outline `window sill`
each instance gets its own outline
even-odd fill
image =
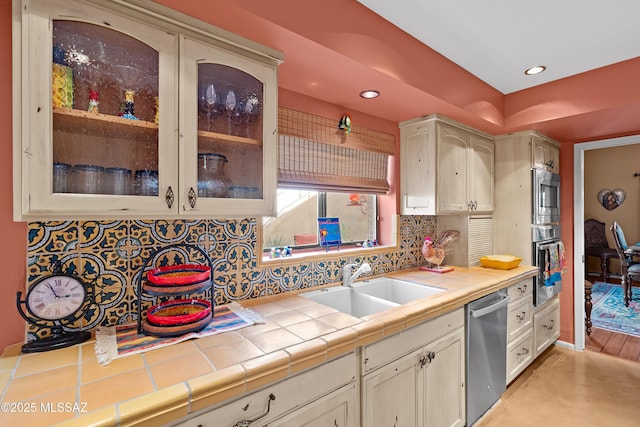
[[[292,249],[292,254],[286,257],[272,258],[267,254],[263,253],[262,257],[258,259],[258,266],[271,267],[275,265],[279,265],[298,264],[302,262],[309,262],[319,260],[337,259],[351,257],[362,256],[360,257],[370,256],[399,249],[397,245],[381,246],[368,248],[364,248],[358,245],[342,245],[339,250],[335,247],[331,247],[328,251],[319,248],[303,249]]]

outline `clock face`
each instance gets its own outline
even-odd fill
[[[86,295],[86,290],[81,281],[73,277],[64,275],[54,275],[43,278],[32,286],[28,292],[26,303],[28,310],[36,317],[46,320],[57,320],[62,319],[76,312],[83,305]]]

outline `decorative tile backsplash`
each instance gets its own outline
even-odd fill
[[[436,218],[427,216],[401,216],[399,222],[399,249],[368,254],[361,252],[356,255],[317,261],[260,266],[258,262],[258,238],[255,218],[234,220],[128,220],[31,222],[28,227],[27,280],[28,287],[44,275],[51,273],[54,265],[59,262],[64,273],[77,275],[94,288],[95,301],[77,324],[69,325],[69,330],[135,322],[138,314],[138,302],[142,303],[141,311],[163,299],[139,291],[141,269],[188,262],[203,264],[210,262],[213,270],[215,303],[220,304],[333,283],[341,280],[341,268],[348,263],[370,262],[375,275],[424,264],[420,250],[424,236],[433,236],[436,228]],[[209,294],[195,294],[188,297],[210,298]],[[30,334],[44,334],[30,327]]]

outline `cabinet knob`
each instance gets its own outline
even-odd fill
[[[526,312],[524,311],[522,311],[521,314],[516,314],[517,320],[521,322],[522,321],[524,320],[526,316]]]
[[[550,319],[550,323],[549,325],[543,324],[543,326],[546,330],[550,331],[554,329],[554,323],[555,325],[554,319]]]
[[[194,187],[190,187],[188,194],[188,198],[189,204],[193,210],[195,207],[197,199],[197,195],[193,188]]]
[[[169,186],[165,195],[165,200],[167,204],[168,208],[171,208],[175,200],[175,196],[173,191],[172,190],[171,186]]]

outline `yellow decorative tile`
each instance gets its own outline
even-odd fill
[[[354,350],[356,346],[358,335],[357,331],[351,328],[347,328],[332,332],[321,337],[325,341],[327,342],[327,359],[331,359]]]
[[[6,347],[2,353],[1,357],[4,359],[4,358],[8,358],[16,356],[20,356],[21,352],[22,343],[18,343]]]
[[[86,384],[80,386],[80,401],[91,402],[95,409],[114,404],[120,402],[152,392],[154,388],[151,382],[148,372],[144,369],[140,369],[113,376]]]
[[[286,348],[285,350],[290,356],[290,372],[293,373],[322,364],[327,360],[327,342],[319,338],[317,338]]]
[[[336,328],[327,324],[314,319],[288,326],[287,329],[294,334],[299,337],[306,340],[312,339],[336,330]]]
[[[71,419],[76,415],[74,411],[76,409],[90,411],[90,407],[85,407],[80,403],[76,401],[76,388],[72,387],[43,394],[40,392],[38,397],[32,397],[27,399],[22,402],[29,408],[29,411],[8,412],[0,411],[0,426],[38,426],[47,425],[69,419]],[[9,398],[5,398],[2,402],[16,402],[16,400]]]
[[[73,365],[77,367],[80,360],[80,355],[79,346],[73,346],[39,353],[26,354],[21,357],[16,372],[15,376],[18,377],[69,365]]]
[[[261,334],[255,335],[249,338],[249,341],[265,352],[268,353],[278,350],[291,345],[298,344],[304,340],[285,329],[275,329]]]
[[[268,316],[268,320],[273,322],[279,325],[284,327],[312,319],[309,315],[295,311],[289,310],[272,315]]]
[[[391,311],[375,317],[376,320],[381,320],[384,324],[384,336],[392,335],[404,329],[406,324],[406,319],[405,314],[401,311]]]
[[[206,349],[220,345],[226,344],[230,344],[235,342],[244,341],[244,338],[236,331],[230,331],[198,339],[194,341],[196,346],[201,349]]]
[[[186,354],[154,364],[149,367],[155,383],[157,387],[162,388],[188,380],[211,372],[214,370],[209,360],[201,353],[197,349],[191,354]]]
[[[112,427],[117,424],[117,414],[115,406],[110,406],[99,410],[90,412],[68,420],[59,423],[53,424],[53,427]]]
[[[186,355],[198,352],[198,348],[193,340],[180,343],[157,349],[149,351],[144,353],[144,357],[149,364],[154,364],[167,361],[167,360]]]
[[[144,362],[141,354],[133,355],[118,359],[114,359],[109,365],[105,366],[98,363],[95,353],[93,349],[94,344],[85,344],[82,349],[82,358],[81,383],[84,384],[109,377],[138,369],[144,368]]]
[[[2,356],[0,359],[0,372],[5,370],[12,371],[15,367],[19,360],[20,356]]]
[[[337,329],[345,328],[352,326],[361,322],[361,320],[347,314],[339,312],[334,312],[332,313],[318,318],[318,320],[331,326]]]
[[[222,369],[262,355],[265,353],[253,344],[248,341],[243,339],[244,340],[221,345],[201,350],[213,364],[216,369]]]
[[[363,346],[377,341],[384,337],[384,323],[378,320],[372,319],[359,324],[353,325],[351,328],[357,331],[358,335],[357,342],[357,346]]]
[[[267,331],[280,328],[276,323],[265,320],[264,323],[255,324],[248,327],[243,328],[237,331],[237,333],[245,337],[249,337],[255,335],[260,334]]]
[[[180,383],[140,397],[129,400],[118,405],[120,420],[120,426],[153,427],[166,424],[188,415],[189,401],[189,391],[185,383]]]
[[[242,364],[246,371],[246,391],[256,389],[283,378],[287,376],[289,369],[289,363],[290,361],[289,354],[282,350],[276,352],[270,353],[248,361]]]
[[[189,380],[188,385],[191,392],[190,411],[195,412],[206,408],[239,395],[245,391],[245,369],[240,365],[234,365],[227,368]]]
[[[38,374],[26,375],[18,378],[14,378],[10,383],[4,395],[4,401],[13,402],[21,401],[59,390],[77,387],[78,375],[78,365],[77,365],[48,370],[45,374]]]

